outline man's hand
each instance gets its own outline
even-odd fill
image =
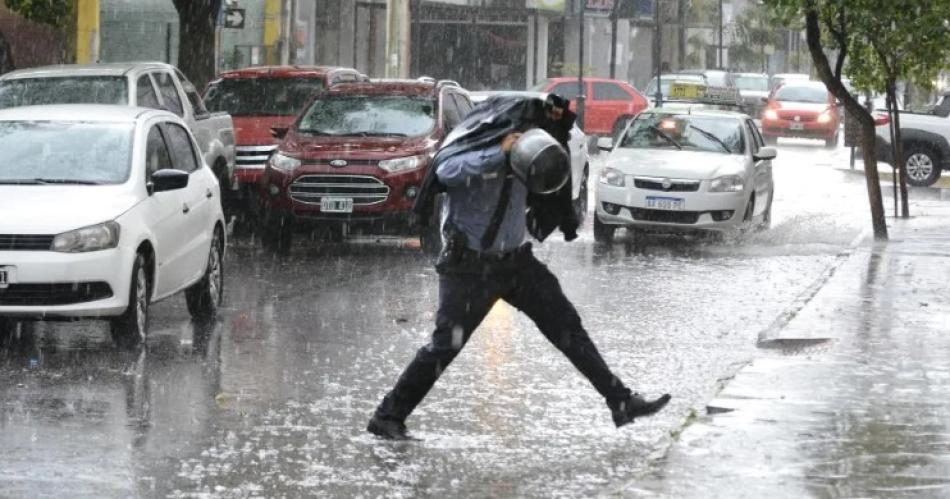
[[[513,146],[521,136],[521,133],[511,133],[504,137],[501,143],[501,150],[506,154],[510,152]]]

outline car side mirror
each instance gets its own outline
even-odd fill
[[[614,149],[614,142],[612,138],[608,137],[601,137],[597,139],[597,146],[600,150],[609,152]]]
[[[151,179],[147,186],[150,194],[160,192],[182,189],[188,186],[189,178],[189,173],[181,170],[173,169],[164,169],[156,171],[152,174]]]
[[[763,147],[754,155],[754,160],[758,161],[774,160],[777,156],[777,151],[774,147],[769,146]]]
[[[271,136],[277,139],[283,139],[289,131],[289,127],[271,127],[270,132]]]

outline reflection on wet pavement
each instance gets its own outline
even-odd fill
[[[650,237],[640,241],[621,240],[607,249],[594,246],[588,225],[577,243],[547,242],[537,252],[557,274],[607,361],[634,389],[650,395],[668,391],[675,395],[668,409],[618,432],[601,399],[524,317],[506,304],[498,305],[408,423],[420,441],[396,444],[377,441],[362,431],[372,409],[430,331],[436,298],[436,276],[427,258],[405,244],[369,241],[328,246],[301,245],[288,260],[262,252],[247,240],[236,240],[228,264],[226,308],[205,343],[195,344],[194,324],[185,320],[183,299],[176,298],[155,307],[149,350],[141,355],[120,354],[111,347],[103,323],[41,323],[0,354],[0,448],[0,496],[75,494],[88,497],[241,497],[453,495],[473,497],[591,495],[646,470],[651,460],[660,456],[683,421],[706,404],[723,379],[754,355],[756,337],[825,270],[865,226],[861,184],[833,170],[808,164],[814,151],[791,151],[776,170],[778,188],[772,230],[721,241]]]

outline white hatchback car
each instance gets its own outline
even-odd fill
[[[612,240],[616,228],[672,232],[706,231],[723,232],[747,226],[767,227],[770,223],[774,188],[771,162],[776,156],[776,149],[766,146],[757,126],[747,115],[733,112],[697,109],[671,109],[655,108],[643,112],[629,125],[616,144],[603,144],[603,148],[612,151],[600,173],[595,195],[596,203],[594,226],[595,241],[606,242]]]
[[[196,143],[182,120],[169,112],[130,107],[95,105],[61,105],[14,108],[0,111],[0,269],[0,330],[14,321],[38,319],[110,318],[113,339],[119,346],[130,347],[141,343],[147,334],[150,304],[184,290],[189,311],[197,319],[210,320],[216,313],[222,296],[225,233],[218,181],[203,160]]]

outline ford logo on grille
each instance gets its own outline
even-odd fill
[[[339,159],[330,161],[330,166],[337,168],[341,168],[347,166],[348,162],[345,160]]]
[[[664,190],[668,190],[672,187],[673,183],[670,179],[663,179],[661,183],[662,186]]]

